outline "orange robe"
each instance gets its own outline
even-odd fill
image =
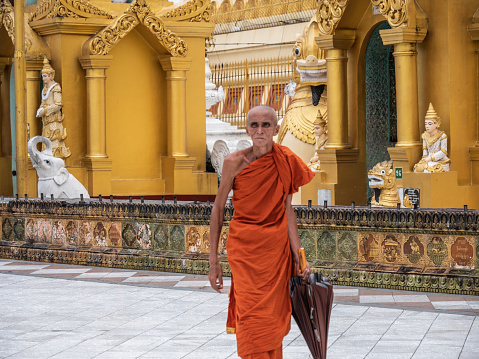
[[[228,259],[232,274],[232,279],[227,327],[229,333],[236,333],[238,355],[244,358],[253,354],[281,349],[283,337],[290,331],[291,308],[289,283],[293,269],[292,258],[288,233],[285,203],[287,195],[297,192],[299,187],[307,183],[313,178],[314,174],[299,157],[286,147],[273,143],[273,148],[268,154],[256,160],[246,167],[235,177],[233,188],[234,216],[230,223],[227,244]]]

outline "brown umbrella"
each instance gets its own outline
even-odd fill
[[[292,314],[307,344],[314,359],[325,359],[327,350],[327,341],[329,325],[329,321],[332,307],[333,297],[332,285],[329,283],[328,279],[316,273],[310,275],[310,283],[305,283],[298,277],[292,277],[291,283]]]

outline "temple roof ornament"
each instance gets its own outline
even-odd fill
[[[188,51],[186,43],[179,36],[167,29],[163,21],[152,12],[145,0],[134,0],[133,2],[124,13],[116,18],[110,24],[87,41],[84,46],[83,53],[91,55],[107,55],[110,50],[124,37],[134,28],[139,24],[144,25],[159,41],[162,45],[172,56],[179,57],[185,57]]]
[[[317,19],[319,27],[319,30],[322,35],[329,35],[333,33],[338,23],[341,19],[347,6],[349,0],[323,0],[319,2],[317,10]]]
[[[371,0],[373,4],[377,6],[381,14],[386,17],[390,26],[393,28],[398,27],[408,27],[409,16],[408,7],[409,3],[414,3],[414,1],[408,0]]]
[[[43,0],[36,8],[34,12],[30,14],[29,21],[35,21],[47,18],[63,17],[72,18],[93,18],[112,19],[113,16],[91,4],[88,0]]]
[[[210,22],[211,12],[211,0],[191,0],[186,3],[166,12],[163,14],[160,13],[160,18],[167,20],[183,21],[198,22],[204,21],[205,22]]]

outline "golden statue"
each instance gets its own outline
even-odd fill
[[[55,157],[66,158],[70,156],[71,154],[70,150],[65,146],[64,141],[67,137],[67,133],[62,124],[64,116],[61,110],[63,105],[62,102],[62,94],[60,85],[54,81],[55,70],[50,65],[49,61],[45,55],[43,63],[44,65],[41,74],[44,85],[41,95],[41,99],[42,99],[40,107],[37,111],[37,117],[41,117],[43,126],[42,136],[49,138],[52,143],[52,152]]]
[[[414,172],[421,172],[432,173],[445,172],[449,171],[450,160],[447,154],[447,136],[443,131],[439,131],[438,128],[440,127],[441,121],[434,109],[431,103],[425,117],[425,127],[426,131],[422,134],[423,144],[423,154],[422,158],[414,167]]]
[[[315,14],[311,20],[305,27],[302,35],[298,36],[293,49],[293,67],[294,69],[293,80],[296,84],[295,91],[292,101],[287,110],[278,135],[278,143],[290,147],[306,164],[309,160],[315,143],[315,136],[313,131],[314,123],[319,109],[323,118],[327,121],[327,91],[326,87],[327,79],[325,52],[318,47],[315,40],[319,35],[318,23]]]
[[[318,114],[313,124],[313,131],[315,135],[315,151],[314,155],[310,160],[308,166],[312,171],[316,172],[320,172],[320,162],[318,154],[318,151],[323,150],[328,141],[327,130],[327,121],[322,117],[320,109],[318,110]]]
[[[372,169],[368,171],[369,187],[374,190],[375,194],[371,201],[371,205],[377,206],[396,207],[398,203],[401,203],[399,196],[395,178],[395,175],[393,167],[393,161],[384,161],[376,164]]]

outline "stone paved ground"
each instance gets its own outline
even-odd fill
[[[182,358],[194,359],[237,358],[234,335],[225,334],[228,298],[226,292],[218,294],[208,286],[206,277],[153,272],[131,271],[107,268],[73,266],[5,260],[0,259],[0,358],[23,358],[27,359],[56,358],[68,359],[85,358],[163,358],[167,359]],[[332,313],[328,345],[328,359],[366,358],[371,359],[392,358],[437,359],[446,358],[479,359],[479,297],[459,296],[346,287],[335,287],[335,302]],[[307,347],[293,321],[292,330],[283,343],[285,359],[302,359],[310,357]]]

